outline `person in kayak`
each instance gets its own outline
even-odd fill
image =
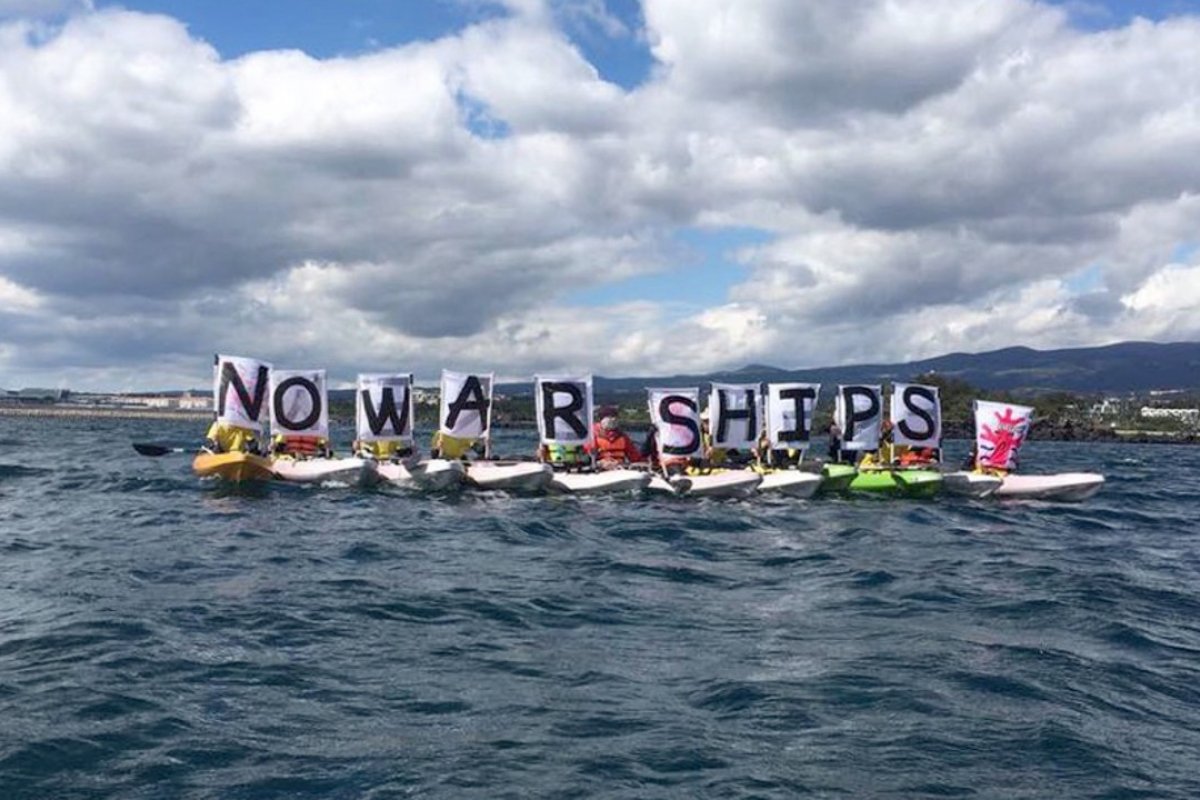
[[[621,468],[628,464],[637,463],[644,461],[642,453],[636,444],[620,427],[619,418],[619,410],[614,406],[605,406],[600,411],[600,421],[594,424],[593,433],[593,442],[584,450],[588,453],[595,455],[597,469],[612,469]]]
[[[271,454],[279,456],[289,456],[295,458],[332,458],[333,453],[328,440],[322,437],[312,436],[285,435],[280,434],[272,438]]]
[[[842,448],[843,441],[841,428],[835,423],[832,422],[828,430],[829,441],[828,452],[828,458],[831,462],[839,464],[856,464],[859,455],[858,451],[846,450]]]
[[[443,434],[440,430],[434,433],[431,442],[431,457],[453,460],[466,460],[482,458],[486,451],[483,443],[477,439],[451,436]]]
[[[355,440],[352,446],[353,451],[361,458],[373,459],[382,462],[407,459],[413,456],[415,451],[411,444],[387,440],[366,442]]]
[[[205,449],[213,453],[244,452],[252,454],[261,454],[261,448],[255,431],[230,424],[216,419],[211,425],[206,434]]]
[[[705,456],[697,468],[704,469],[710,469],[714,467],[727,468],[742,468],[753,462],[753,455],[736,449],[713,447],[710,423],[710,411],[706,408],[700,414],[702,450]]]

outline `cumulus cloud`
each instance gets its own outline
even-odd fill
[[[1200,336],[1200,267],[1179,253],[1200,225],[1200,52],[1200,20],[1188,16],[1100,31],[1076,30],[1061,9],[1029,0],[868,0],[835,8],[817,0],[645,0],[637,33],[605,4],[506,0],[507,12],[440,39],[322,60],[298,51],[260,51],[228,60],[175,19],[71,2],[24,0],[0,4],[0,365],[13,382],[89,385],[203,383],[211,350],[256,353],[282,364],[329,367],[338,376],[395,365],[432,376],[441,366],[494,369],[509,375],[567,368],[621,375],[695,371],[761,360],[792,366],[912,357],[1022,343],[1049,346]],[[730,252],[726,297],[698,308],[675,240],[681,230],[762,230],[763,241]],[[601,35],[643,38],[657,62],[648,81],[629,91],[606,81],[570,37],[580,24]],[[586,302],[587,291],[666,271],[677,290],[601,303]],[[1093,267],[1101,280],[1081,288],[1073,276]]]

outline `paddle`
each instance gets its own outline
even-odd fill
[[[141,455],[151,457],[157,457],[175,453],[189,453],[194,451],[188,448],[172,447],[151,443],[133,443],[132,445],[134,450]]]

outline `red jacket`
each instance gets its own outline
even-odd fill
[[[626,460],[632,463],[643,461],[643,457],[638,447],[628,435],[619,430],[604,431],[598,423],[593,428],[594,441],[585,449],[590,453],[595,453],[598,460],[610,459],[619,461]]]

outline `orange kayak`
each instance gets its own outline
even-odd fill
[[[228,453],[201,453],[193,460],[193,469],[199,477],[214,477],[233,482],[264,481],[274,479],[270,459],[243,452],[230,452]]]

